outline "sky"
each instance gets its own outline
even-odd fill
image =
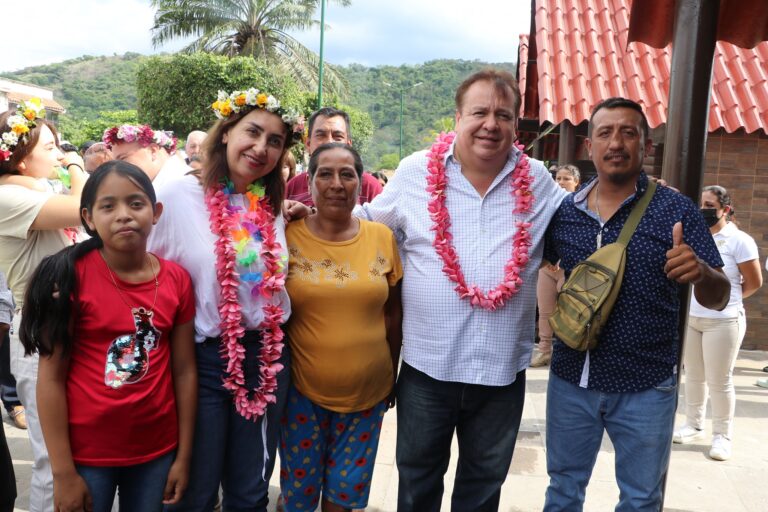
[[[341,7],[330,1],[326,7],[326,24],[332,28],[325,32],[324,56],[326,61],[342,65],[357,63],[369,66],[415,64],[443,58],[505,62],[517,61],[518,34],[529,32],[530,0],[353,0],[350,7]],[[0,72],[17,70],[29,66],[54,63],[84,55],[108,55],[132,52],[143,54],[179,51],[185,41],[173,42],[155,50],[150,43],[154,12],[148,0],[27,0],[22,11],[11,17],[18,21],[3,23],[4,41],[15,41],[0,59]],[[294,34],[300,41],[314,51],[319,51],[319,30]],[[24,21],[34,11],[38,26],[33,28]],[[47,26],[56,19],[56,26]]]

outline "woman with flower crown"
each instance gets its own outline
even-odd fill
[[[82,159],[71,154],[65,155],[59,150],[57,133],[53,124],[44,119],[45,114],[40,100],[32,99],[0,115],[0,269],[6,274],[9,286],[13,291],[17,312],[22,308],[29,279],[42,259],[71,244],[77,236],[73,228],[80,225],[79,201],[85,181]],[[11,334],[11,370],[16,379],[18,395],[25,408],[34,460],[30,493],[30,511],[53,511],[53,483],[49,461],[37,414],[36,389],[38,356],[24,357],[24,350],[16,334]],[[68,171],[70,189],[68,195],[55,194],[51,189],[35,190],[35,181],[56,177],[62,168]],[[14,316],[14,333],[18,332],[21,314]]]
[[[290,302],[284,286],[287,258],[284,221],[280,210],[285,188],[281,172],[283,154],[303,134],[303,120],[270,95],[253,88],[228,94],[221,90],[212,107],[218,119],[205,140],[202,180],[189,176],[175,182],[173,189],[160,190],[159,199],[165,206],[165,212],[149,240],[150,250],[183,266],[190,273],[195,286],[196,312],[195,324],[199,381],[198,409],[189,490],[175,510],[212,511],[220,484],[223,488],[223,510],[267,511],[269,478],[273,470],[281,417],[289,378],[289,353],[284,348],[282,325],[290,314]]]

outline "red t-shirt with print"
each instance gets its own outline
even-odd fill
[[[126,466],[144,463],[167,453],[176,447],[178,440],[178,425],[171,367],[170,338],[173,327],[190,321],[194,318],[194,296],[190,277],[184,269],[175,263],[159,258],[157,298],[150,318],[146,313],[153,305],[156,287],[154,279],[143,283],[129,283],[121,280],[113,273],[114,283],[100,252],[94,249],[76,262],[78,294],[76,302],[75,338],[66,386],[71,448],[74,461],[79,464],[97,466]],[[145,308],[134,313],[132,308]]]

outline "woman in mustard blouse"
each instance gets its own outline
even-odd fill
[[[353,217],[352,211],[357,202],[364,166],[357,152],[345,143],[330,143],[317,148],[309,163],[310,187],[317,210],[313,214],[288,226],[286,234],[290,260],[286,287],[291,297],[292,313],[287,329],[293,359],[292,379],[284,421],[281,448],[281,486],[286,511],[316,509],[322,491],[324,512],[366,508],[382,419],[389,405],[394,384],[401,343],[400,281],[402,269],[394,236],[387,226]]]

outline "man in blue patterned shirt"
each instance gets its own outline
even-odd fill
[[[605,430],[614,444],[616,476],[621,495],[616,510],[659,510],[662,478],[669,458],[677,389],[679,286],[694,282],[697,301],[713,309],[723,309],[729,298],[729,283],[720,269],[723,265],[712,237],[696,205],[690,199],[666,187],[659,187],[631,240],[621,290],[610,317],[601,334],[597,348],[586,352],[574,351],[555,338],[547,398],[547,466],[550,479],[544,511],[581,510],[587,486]],[[587,147],[597,170],[597,177],[562,202],[549,227],[546,238],[545,260],[560,264],[568,276],[573,267],[602,245],[615,242],[636,201],[647,191],[648,178],[641,165],[651,145],[647,121],[640,105],[624,98],[612,98],[597,104],[590,117]]]

